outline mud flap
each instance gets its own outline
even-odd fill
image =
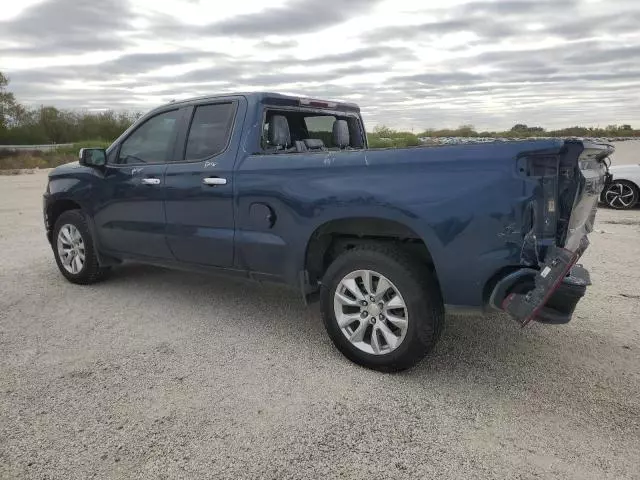
[[[502,308],[518,321],[524,327],[535,318],[553,294],[559,287],[571,269],[588,245],[588,241],[585,235],[580,243],[580,247],[574,252],[563,248],[555,247],[549,248],[545,260],[535,278],[535,287],[525,294],[512,293],[506,297],[502,304]]]

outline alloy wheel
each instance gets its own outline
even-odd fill
[[[77,227],[71,224],[65,224],[60,228],[57,239],[57,243],[58,255],[61,263],[67,272],[76,275],[81,271],[85,263],[85,245],[84,240]]]
[[[337,323],[342,332],[352,345],[364,352],[376,355],[382,355],[390,353],[400,346],[407,332],[409,318],[406,304],[401,294],[397,288],[391,281],[381,274],[372,270],[357,270],[346,275],[339,283],[334,294],[334,312]]]
[[[604,196],[606,203],[611,207],[621,209],[630,208],[636,201],[635,195],[636,196],[635,192],[630,185],[623,183],[612,183],[607,189]]]

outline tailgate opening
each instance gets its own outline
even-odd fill
[[[590,284],[588,272],[576,263],[589,245],[587,235],[592,231],[599,197],[608,176],[607,157],[614,151],[612,146],[584,141],[566,141],[559,155],[555,156],[546,155],[542,158],[533,156],[534,173],[527,176],[537,178],[540,185],[540,196],[536,210],[538,216],[532,224],[532,229],[523,238],[524,246],[533,238],[548,238],[550,243],[540,251],[535,250],[536,265],[529,261],[522,269],[508,275],[498,281],[493,289],[489,305],[506,311],[523,326],[535,319],[544,323],[568,323],[577,304]],[[541,161],[547,165],[540,169]],[[549,174],[555,167],[555,174]]]

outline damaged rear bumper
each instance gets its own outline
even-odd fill
[[[587,236],[593,229],[598,199],[606,181],[608,170],[604,159],[614,150],[606,145],[572,141],[566,143],[566,147],[559,157],[555,169],[552,165],[553,157],[545,157],[547,170],[540,174],[529,174],[529,178],[539,180],[542,201],[537,204],[548,207],[536,210],[537,215],[532,223],[533,227],[524,239],[525,248],[529,237],[536,239],[542,237],[550,240],[550,245],[541,251],[535,250],[535,262],[525,257],[521,258],[522,267],[510,273],[497,281],[490,296],[490,305],[507,312],[523,326],[534,320],[545,323],[561,324],[569,322],[579,300],[583,297],[590,282],[588,271],[576,263],[589,245]],[[537,167],[542,162],[539,158],[530,163]],[[545,227],[535,227],[538,223]]]
[[[585,294],[587,288],[591,283],[589,272],[581,265],[575,263],[578,257],[566,251],[560,251],[557,256],[550,252],[553,259],[540,270],[524,268],[515,271],[498,281],[493,290],[489,303],[493,308],[505,311],[525,326],[532,321],[550,324],[564,324],[570,321],[578,303]]]
[[[499,283],[498,288],[507,294],[499,307],[507,312],[524,326],[533,320],[543,323],[556,324],[568,323],[571,319],[578,302],[585,295],[587,286],[591,284],[589,273],[584,267],[576,264],[581,252],[572,252],[565,249],[553,247],[548,254],[548,259],[539,271],[534,274],[528,269],[528,275],[524,275],[509,285]]]
[[[540,309],[535,317],[535,321],[551,324],[561,324],[568,323],[571,319],[574,311],[577,304],[586,292],[587,286],[591,284],[589,273],[586,269],[579,265],[574,265],[567,276],[563,279],[559,286],[548,299],[544,306]]]

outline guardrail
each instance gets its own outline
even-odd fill
[[[35,145],[0,145],[0,150],[21,151],[31,151],[35,150],[44,152],[49,151],[53,151],[59,148],[65,147],[69,147],[75,145],[72,143],[67,143],[63,144],[57,144]]]

